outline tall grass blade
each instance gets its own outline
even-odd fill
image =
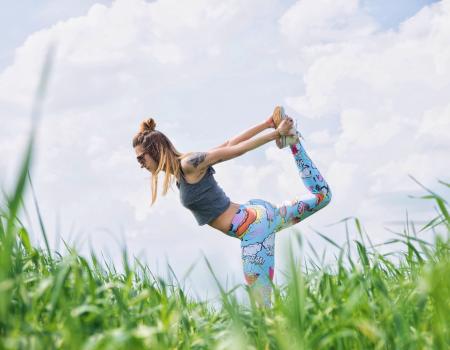
[[[29,172],[27,172],[27,176],[29,181],[30,186],[33,200],[38,218],[39,223],[42,235],[43,235],[44,240],[48,255],[48,256],[50,260],[52,259],[52,255],[51,253],[49,244],[45,227],[43,220],[38,203],[35,192],[33,184]]]

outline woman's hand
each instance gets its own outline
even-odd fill
[[[282,121],[278,127],[277,130],[279,133],[279,134],[284,136],[295,135],[295,133],[291,133],[290,131],[293,127],[294,126],[294,122],[293,119],[287,116],[286,117],[286,118],[282,120]]]
[[[268,129],[269,128],[275,128],[273,129],[277,128],[275,126],[275,124],[272,118],[272,114],[265,122],[265,123]]]

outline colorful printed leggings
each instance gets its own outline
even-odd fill
[[[289,146],[293,155],[303,182],[312,195],[308,197],[285,202],[278,206],[261,199],[252,199],[241,205],[233,218],[227,234],[241,240],[242,255],[244,274],[247,283],[255,293],[257,300],[267,306],[271,306],[271,280],[273,280],[274,270],[275,233],[283,229],[298,223],[324,207],[330,202],[331,196],[330,188],[314,164],[308,156],[300,141],[296,144]]]

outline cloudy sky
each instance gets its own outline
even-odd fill
[[[282,282],[290,239],[298,232],[320,252],[333,249],[313,232],[319,231],[341,244],[345,241],[345,224],[334,224],[345,217],[358,217],[374,243],[383,242],[402,229],[406,214],[419,223],[435,216],[434,203],[409,197],[426,194],[408,175],[412,175],[424,185],[445,195],[438,179],[448,181],[450,137],[450,0],[435,1],[341,0],[221,0],[151,1],[135,0],[95,1],[19,1],[4,4],[0,17],[0,187],[11,188],[30,125],[30,110],[45,52],[52,41],[57,47],[33,168],[34,185],[53,248],[62,249],[61,237],[87,254],[91,245],[96,252],[119,262],[121,245],[126,244],[130,256],[140,257],[156,273],[165,274],[167,260],[180,278],[197,262],[185,285],[192,296],[213,297],[217,292],[201,255],[208,257],[220,280],[229,287],[243,282],[239,242],[208,226],[198,227],[192,214],[180,205],[176,186],[150,208],[150,175],[138,167],[130,142],[142,119],[152,117],[180,151],[206,151],[267,118],[278,103],[284,105],[288,113],[298,120],[306,150],[333,190],[332,203],[294,228],[282,231],[277,236],[275,282]],[[273,142],[231,161],[215,165],[217,181],[234,202],[241,203],[251,198],[262,198],[277,203],[307,194],[289,150],[279,150]],[[42,243],[29,195],[26,202],[35,241]],[[350,225],[350,235],[356,237],[354,226]]]

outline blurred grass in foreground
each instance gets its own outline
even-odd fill
[[[102,264],[92,251],[88,260],[68,246],[66,253],[51,252],[47,242],[45,230],[38,211],[42,234],[46,243],[46,249],[32,246],[27,228],[20,221],[19,214],[27,183],[32,158],[35,126],[31,135],[13,193],[5,196],[0,215],[0,349],[274,349],[448,349],[450,344],[449,326],[450,322],[450,219],[446,201],[433,191],[422,197],[436,202],[440,213],[420,230],[433,236],[433,243],[429,243],[408,230],[385,244],[401,243],[403,247],[393,259],[387,254],[381,254],[363,234],[359,220],[353,220],[360,239],[341,247],[321,234],[330,244],[339,248],[339,254],[331,269],[322,267],[318,255],[305,266],[295,263],[291,249],[289,284],[274,288],[274,304],[272,309],[258,308],[250,294],[250,306],[240,305],[232,291],[225,291],[221,286],[222,306],[218,311],[206,303],[190,299],[179,285],[154,276],[147,266],[135,259],[131,266],[124,250],[122,274],[112,265]],[[43,94],[38,92],[36,105],[40,105]],[[45,67],[39,90],[47,78]],[[350,254],[351,244],[356,248],[357,256]],[[37,123],[39,114],[32,119]],[[440,181],[446,187],[450,184]]]

